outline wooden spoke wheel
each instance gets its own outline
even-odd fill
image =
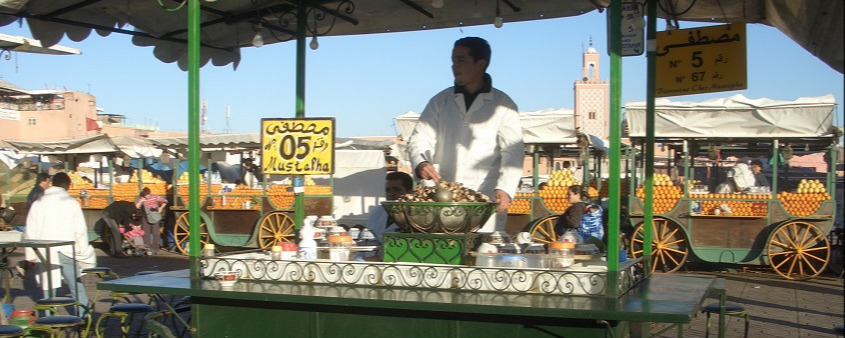
[[[689,254],[689,242],[684,232],[679,225],[674,222],[664,218],[654,217],[653,222],[652,251],[652,272],[658,271],[671,272],[677,271],[685,262]],[[632,256],[636,258],[643,255],[644,241],[644,224],[640,224],[636,229],[631,239]]]
[[[534,242],[543,244],[553,242],[557,240],[557,237],[554,231],[554,226],[558,219],[559,215],[555,215],[542,218],[536,221],[529,231]]]
[[[295,238],[294,220],[285,212],[274,211],[265,215],[261,220],[259,225],[258,244],[263,250],[269,250],[272,245],[279,242],[293,242]]]
[[[173,235],[176,249],[183,254],[189,254],[189,212],[185,212],[177,218],[173,231]],[[201,246],[205,246],[210,240],[205,220],[203,219],[200,225],[200,236]]]
[[[830,246],[826,235],[816,226],[810,223],[799,221],[795,221],[783,225],[777,228],[770,238],[767,247],[769,262],[774,270],[782,276],[788,279],[800,280],[813,278],[819,275],[826,267],[830,258]]]

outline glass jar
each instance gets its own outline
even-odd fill
[[[351,237],[347,235],[346,236],[340,235],[332,236],[328,237],[329,247],[329,260],[334,262],[343,261],[347,261],[349,258],[351,244]],[[346,240],[348,237],[349,241]]]
[[[571,242],[553,242],[549,244],[549,258],[550,268],[564,268],[573,265],[575,261],[574,252],[575,244]]]

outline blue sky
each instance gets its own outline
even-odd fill
[[[407,111],[421,112],[430,97],[451,84],[450,57],[452,43],[463,36],[479,36],[488,40],[494,50],[489,71],[496,87],[508,93],[523,111],[573,107],[573,82],[581,76],[581,55],[591,40],[602,55],[600,75],[609,80],[610,68],[606,45],[606,16],[595,11],[576,17],[506,24],[499,30],[490,25],[416,32],[319,38],[320,49],[307,51],[306,117],[336,117],[338,137],[373,136],[393,136],[397,134],[393,118]],[[27,89],[67,89],[92,93],[106,113],[126,115],[130,123],[156,125],[163,130],[187,131],[187,74],[176,65],[160,62],[152,55],[152,48],[133,46],[129,37],[114,34],[105,38],[93,33],[85,41],[75,42],[65,38],[59,44],[80,49],[84,54],[73,56],[53,56],[18,53],[10,60],[0,59],[0,74],[3,80]],[[207,65],[200,70],[201,96],[208,102],[208,130],[221,133],[227,129],[226,106],[230,107],[229,132],[258,132],[261,118],[289,118],[295,115],[295,65],[294,42],[242,49],[242,59],[238,69]],[[775,28],[758,24],[748,24],[748,90],[673,97],[672,100],[697,101],[740,94],[753,99],[762,98],[793,100],[799,97],[834,94],[839,106],[843,101],[843,76],[812,55]],[[623,58],[622,102],[645,100],[646,58],[641,56]],[[0,28],[1,33],[31,37],[27,28],[12,24]],[[838,108],[836,124],[842,126],[842,109]],[[689,28],[699,24],[681,22],[681,28]],[[661,20],[658,29],[665,27]]]

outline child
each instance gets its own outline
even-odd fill
[[[146,252],[146,247],[144,244],[143,237],[145,233],[141,226],[137,225],[136,226],[134,222],[129,224],[126,228],[120,228],[121,233],[123,233],[131,243],[132,247],[134,247],[136,255],[142,255]]]

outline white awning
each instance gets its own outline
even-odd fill
[[[833,94],[820,97],[805,97],[792,101],[772,100],[767,98],[757,99],[749,99],[741,95],[698,102],[686,101],[673,101],[663,98],[655,100],[655,136],[663,138],[736,138],[759,137],[776,138],[833,136],[834,130],[833,124],[835,109],[835,100]],[[646,101],[636,101],[627,103],[625,107],[630,137],[645,137]]]

